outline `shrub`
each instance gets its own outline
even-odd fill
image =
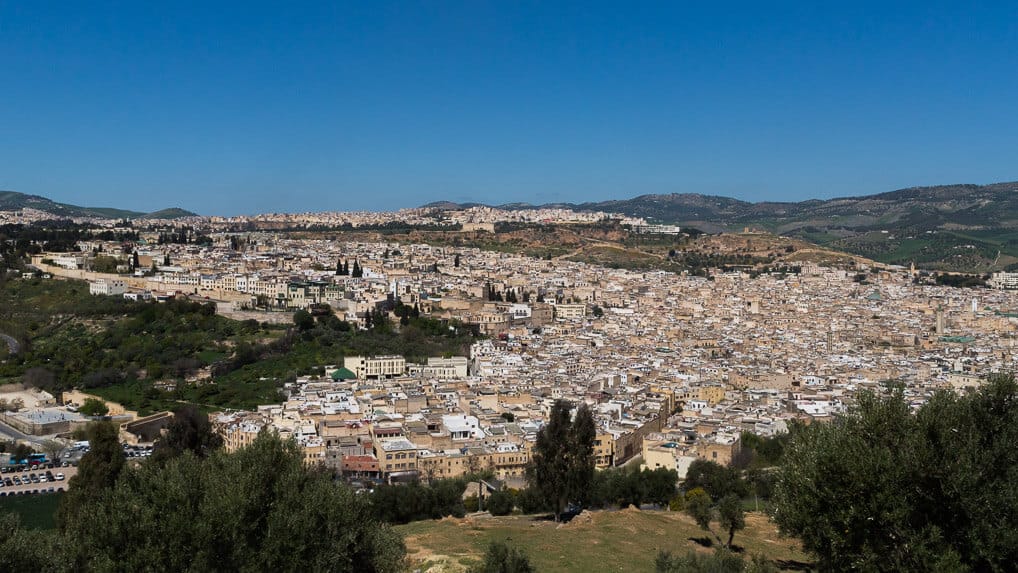
[[[500,490],[491,494],[486,503],[487,510],[493,515],[501,516],[510,514],[514,508],[515,502],[514,496],[511,492],[504,490]]]

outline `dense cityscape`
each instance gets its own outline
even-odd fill
[[[1014,105],[1018,10],[1008,3],[800,3],[312,2],[285,4],[224,1],[209,3],[0,3],[0,98],[0,571],[101,572],[571,573],[1010,572],[1018,567],[1018,185],[1012,157],[1018,138]]]
[[[325,364],[285,385],[285,400],[246,411],[218,414],[214,420],[229,449],[249,443],[264,426],[297,439],[309,461],[319,461],[347,476],[379,478],[458,477],[477,467],[491,467],[499,478],[521,483],[536,432],[556,399],[590,403],[598,420],[597,466],[621,466],[640,454],[646,466],[676,469],[682,479],[690,462],[698,457],[727,463],[737,454],[742,430],[765,436],[787,432],[790,420],[824,421],[852,404],[856,393],[893,381],[903,383],[910,403],[919,407],[935,390],[975,388],[989,374],[1014,369],[1016,293],[1002,289],[971,290],[916,284],[917,270],[861,263],[850,269],[803,263],[794,273],[774,272],[750,278],[749,269],[725,272],[714,269],[709,278],[616,269],[502,253],[418,244],[346,243],[266,232],[218,233],[215,226],[247,219],[196,221],[196,229],[207,225],[211,245],[158,245],[158,232],[141,232],[137,245],[83,240],[75,252],[33,254],[33,265],[48,276],[88,280],[91,294],[146,300],[182,296],[213,300],[222,315],[292,323],[294,311],[323,309],[362,329],[369,314],[397,322],[396,304],[484,335],[461,356],[434,356],[417,365],[401,356],[347,356],[342,363]],[[330,214],[275,218],[303,225],[338,221],[360,225],[401,221],[413,211],[390,214]],[[566,224],[601,220],[606,214],[543,212],[513,213],[512,219]],[[489,210],[447,214],[446,220],[461,223],[505,223],[508,212]],[[123,275],[94,273],[92,252],[124,259]],[[26,427],[46,416],[47,409],[27,409],[10,417]],[[216,384],[208,371],[193,376],[193,384]],[[89,396],[79,393],[62,401],[79,405]],[[129,273],[131,253],[137,253],[139,272]],[[408,223],[421,224],[431,219],[410,217]],[[359,273],[345,274],[351,261]],[[739,238],[752,243],[753,233]]]

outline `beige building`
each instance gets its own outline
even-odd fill
[[[267,420],[259,414],[247,413],[238,413],[234,414],[221,414],[213,419],[213,428],[223,439],[224,449],[228,452],[233,452],[240,448],[250,445],[267,424]]]
[[[604,469],[612,466],[614,458],[614,445],[615,439],[612,434],[603,432],[598,432],[594,444],[594,451],[595,465],[597,469]]]
[[[370,378],[387,378],[401,376],[406,372],[406,361],[404,357],[395,355],[374,357],[352,356],[344,358],[344,367],[353,372],[361,379]]]
[[[379,470],[381,477],[390,480],[417,476],[419,472],[418,462],[419,452],[418,446],[403,438],[391,438],[373,442],[373,452],[379,463]]]
[[[651,470],[661,468],[676,470],[679,479],[684,479],[692,462],[698,458],[690,447],[668,440],[656,440],[648,438],[644,438],[642,453],[644,461],[642,468]]]
[[[556,304],[554,307],[554,315],[556,319],[581,319],[585,316],[586,308],[586,304]]]

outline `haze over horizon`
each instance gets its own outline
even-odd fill
[[[755,201],[792,201],[879,193],[912,186],[1017,180],[1012,153],[1018,145],[1018,114],[1013,113],[1018,45],[1018,5],[970,6],[947,2],[857,3],[846,6],[728,4],[688,6],[446,3],[442,5],[329,3],[285,10],[260,2],[156,6],[128,3],[0,5],[0,61],[5,87],[0,93],[0,187],[72,204],[152,211],[174,205],[204,214],[241,214],[273,211],[390,210],[442,200],[495,204],[602,201],[653,193],[702,193]]]

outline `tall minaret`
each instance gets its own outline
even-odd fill
[[[945,329],[944,312],[942,306],[938,306],[936,312],[936,318],[935,329],[936,335],[940,336],[944,334]]]

